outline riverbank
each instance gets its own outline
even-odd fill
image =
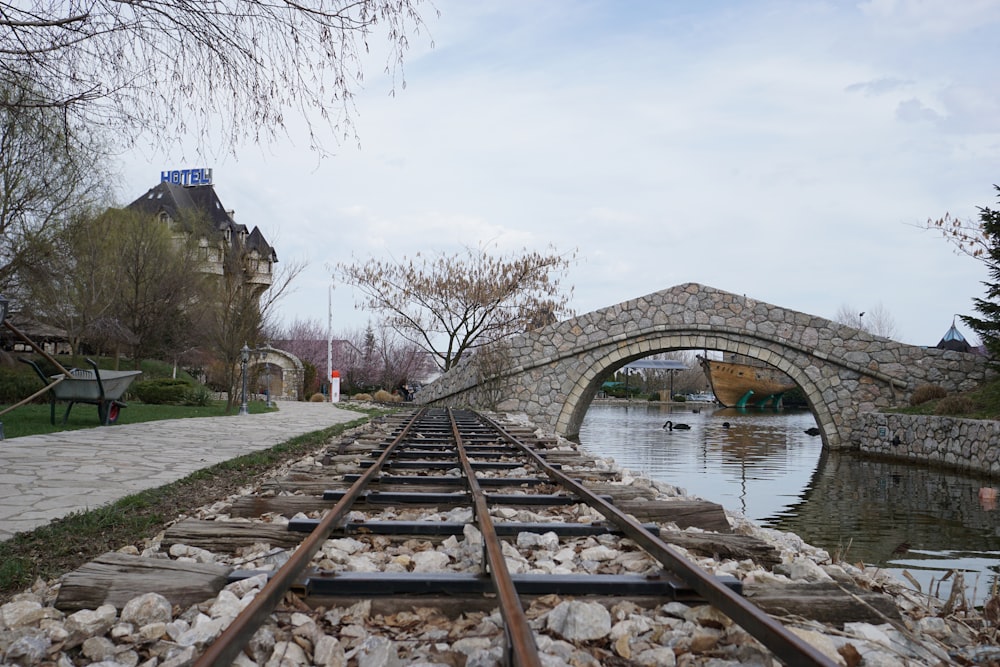
[[[677,547],[708,572],[738,578],[748,590],[756,586],[852,586],[887,596],[898,614],[881,620],[831,625],[790,617],[781,619],[839,664],[882,665],[931,664],[1000,656],[995,624],[968,606],[959,593],[942,602],[918,594],[880,570],[873,571],[834,561],[829,553],[806,544],[795,535],[764,529],[737,514],[725,513],[734,533],[766,541],[779,553],[777,565],[745,559],[700,556]],[[11,664],[36,664],[35,657],[63,664],[80,664],[80,660],[132,665],[181,665],[210,640],[253,592],[253,585],[240,585],[164,621],[108,607],[65,615],[52,608],[61,581],[41,581],[0,608],[0,651]],[[271,640],[257,646],[254,662],[247,657],[241,664],[280,664],[394,665],[418,656],[428,665],[497,664],[504,634],[494,612],[474,612],[453,617],[420,606],[390,620],[374,611],[370,602],[342,608],[280,612],[265,626]],[[569,600],[550,599],[532,602],[531,615],[550,665],[596,665],[613,658],[639,664],[770,664],[766,655],[745,633],[703,607],[670,603],[645,610],[625,600],[603,601],[611,611],[607,626],[599,626],[596,637],[578,638],[571,629],[554,630],[554,613],[597,611],[590,604],[566,606]],[[431,568],[449,566],[457,555],[476,552],[467,539],[433,545],[393,545],[390,559],[388,545],[376,540],[336,541],[323,550],[325,559],[344,568],[389,567],[420,562]],[[234,555],[172,545],[165,550],[162,531],[118,550],[151,558],[223,564],[234,563]],[[610,473],[619,487],[653,493],[660,500],[684,500],[678,489],[620,468],[610,460],[596,458],[592,464]],[[325,446],[273,471],[276,478],[324,469]],[[228,496],[183,515],[225,522],[236,496]],[[380,426],[370,425],[354,430],[338,443],[364,460],[367,439]],[[240,568],[251,569],[276,556],[275,550],[262,545],[237,556]],[[549,548],[539,542],[533,560],[517,565],[522,571],[545,570]],[[613,561],[630,550],[621,539],[609,538],[599,544]],[[580,451],[576,444],[547,434],[555,451]],[[573,548],[566,567],[585,567],[584,548]],[[528,425],[521,415],[506,415],[512,423]],[[286,518],[271,517],[270,522],[280,525]]]

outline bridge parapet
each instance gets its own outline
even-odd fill
[[[690,282],[595,311],[507,340],[466,360],[417,394],[420,403],[460,405],[527,413],[538,424],[570,438],[577,435],[586,410],[603,381],[617,369],[634,360],[657,353],[678,350],[714,350],[747,356],[771,365],[786,373],[802,388],[821,428],[825,445],[836,448],[852,446],[851,423],[859,414],[906,403],[915,387],[932,382],[951,392],[968,390],[984,380],[988,371],[982,356],[902,344],[815,316]]]

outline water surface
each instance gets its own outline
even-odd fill
[[[765,526],[796,533],[806,541],[852,563],[889,569],[900,579],[906,571],[924,591],[946,596],[951,591],[952,569],[965,572],[966,592],[979,605],[990,593],[1000,571],[1000,510],[979,498],[980,488],[1000,486],[1000,481],[923,466],[868,459],[849,453],[824,452],[821,440],[804,432],[817,424],[809,411],[787,411],[722,409],[712,405],[670,405],[635,401],[592,404],[579,432],[582,446],[595,455],[612,457],[619,465],[680,487],[689,494],[716,502]],[[688,430],[667,430],[662,427],[667,420],[691,426]]]

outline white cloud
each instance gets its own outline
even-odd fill
[[[882,302],[907,342],[935,344],[956,312],[970,312],[972,297],[981,295],[982,267],[913,225],[941,215],[975,216],[977,205],[991,204],[1000,148],[993,68],[999,48],[983,36],[983,22],[995,21],[997,3],[863,3],[856,6],[811,2],[622,5],[580,1],[476,3],[437,1],[443,18],[427,17],[435,49],[420,41],[406,66],[407,88],[389,97],[390,81],[371,73],[357,100],[361,148],[346,144],[319,165],[296,127],[288,128],[295,141],[214,165],[218,194],[244,224],[259,226],[284,259],[307,257],[311,266],[281,310],[285,316],[325,319],[330,264],[373,255],[387,259],[493,241],[502,249],[556,247],[581,254],[566,283],[575,285],[574,308],[582,313],[684,282],[699,282],[829,318],[846,302],[865,310]],[[128,168],[128,200],[153,185],[172,157],[159,155],[152,164],[134,157]],[[372,315],[354,311],[352,294],[342,286],[335,291],[335,326],[362,326]],[[918,39],[901,26],[926,31]]]
[[[875,80],[855,83],[848,86],[845,90],[848,92],[859,92],[867,96],[878,96],[897,91],[901,89],[905,89],[912,85],[912,81],[901,80],[890,77],[883,77]]]
[[[963,0],[959,2],[952,0],[869,0],[858,5],[863,14],[879,22],[880,27],[915,38],[924,37],[928,35],[943,36],[952,36],[1000,22],[1000,4],[995,0]]]
[[[897,117],[904,122],[926,122],[935,123],[941,121],[943,118],[941,114],[926,106],[919,100],[914,98],[900,102],[897,109]]]

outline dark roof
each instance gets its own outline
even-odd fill
[[[65,340],[67,336],[65,329],[60,328],[45,324],[33,319],[28,318],[18,313],[13,313],[7,317],[18,329],[30,338],[36,341],[41,340]]]
[[[216,193],[213,185],[183,186],[162,181],[125,207],[154,217],[164,212],[172,220],[183,224],[187,212],[201,213],[217,232],[223,233],[228,229],[235,238],[241,235],[246,235],[247,248],[258,252],[261,257],[265,257],[274,262],[278,262],[276,253],[256,226],[251,232],[246,226],[236,222],[231,211],[226,210]]]
[[[164,212],[175,220],[181,220],[185,211],[197,211],[204,214],[216,229],[223,229],[225,225],[236,223],[220,201],[212,185],[185,187],[162,181],[126,207],[154,216]]]
[[[257,250],[260,256],[268,258],[273,262],[277,262],[277,258],[276,253],[272,247],[268,244],[258,227],[254,227],[248,237],[246,242],[248,248]]]
[[[138,342],[138,338],[131,329],[130,329],[117,318],[111,317],[100,317],[89,324],[86,329],[85,333],[88,337],[115,343],[121,343],[129,345],[133,345]]]
[[[963,352],[971,352],[972,348],[966,340],[957,329],[954,322],[953,322],[950,328],[936,346],[939,349],[951,350]]]

